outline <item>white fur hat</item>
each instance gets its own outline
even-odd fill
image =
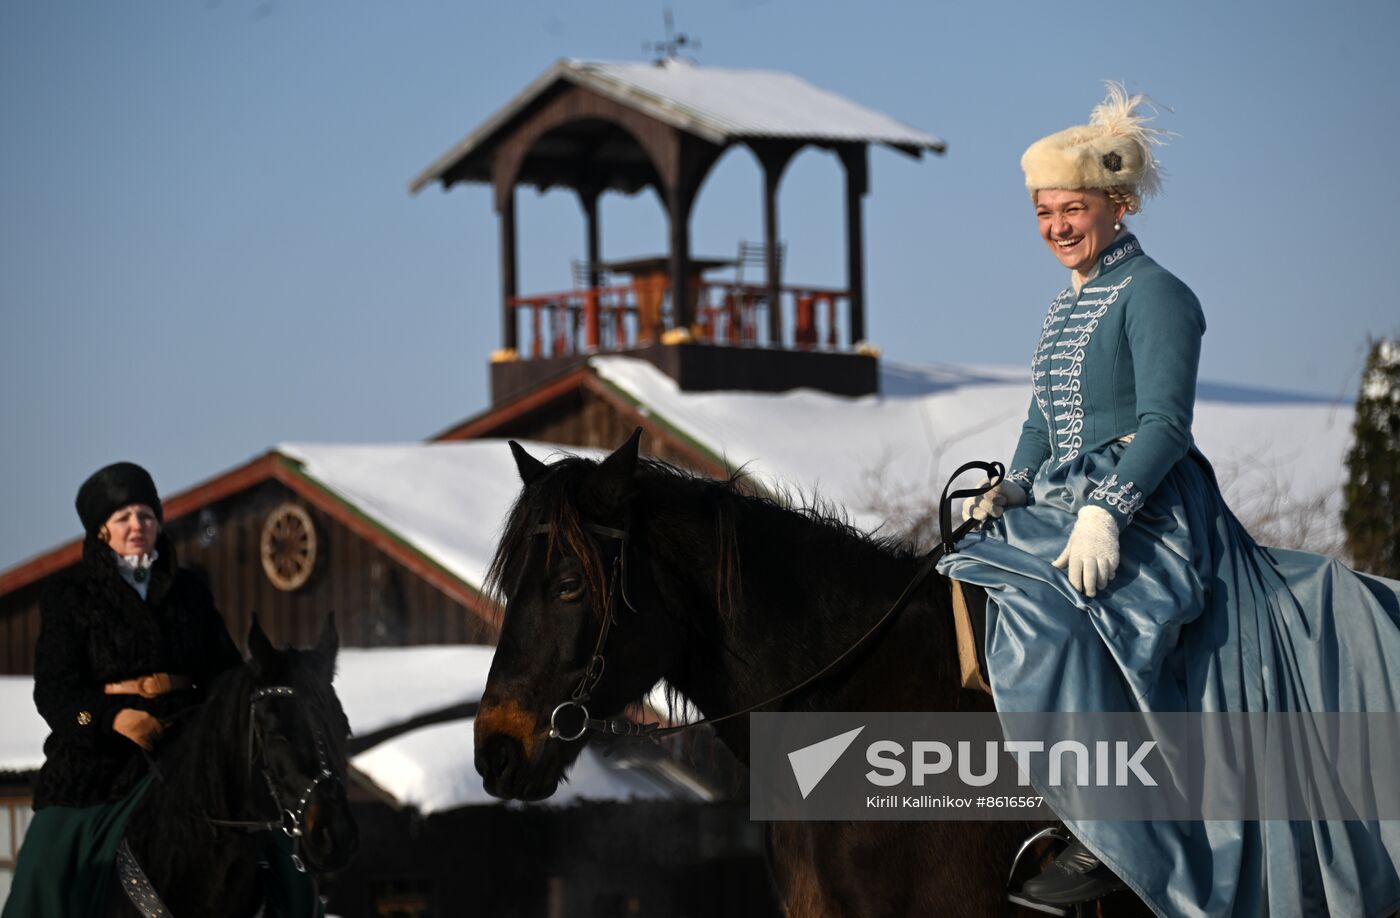
[[[1159,170],[1152,154],[1152,147],[1162,143],[1163,132],[1145,125],[1150,118],[1137,113],[1136,109],[1144,102],[1144,95],[1129,96],[1121,83],[1107,82],[1108,97],[1092,110],[1089,124],[1069,128],[1036,141],[1023,154],[1021,164],[1029,191],[1053,188],[1068,189],[1131,187],[1141,198],[1155,194],[1160,190]]]

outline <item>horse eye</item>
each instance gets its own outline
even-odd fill
[[[582,597],[583,589],[581,581],[575,578],[568,578],[560,582],[558,589],[558,595],[560,599],[570,602],[576,601]]]

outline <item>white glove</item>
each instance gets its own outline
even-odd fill
[[[991,518],[1001,518],[1005,508],[1024,506],[1029,502],[1026,491],[1016,483],[1003,478],[997,486],[979,497],[968,498],[963,504],[962,515],[963,520],[974,519],[981,521]],[[986,485],[991,479],[985,477],[978,487]]]
[[[1113,578],[1120,561],[1118,526],[1112,515],[1101,507],[1091,505],[1080,508],[1067,545],[1052,565],[1066,571],[1073,587],[1091,598]]]

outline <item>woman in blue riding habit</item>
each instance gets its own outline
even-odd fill
[[[1400,656],[1400,583],[1357,573],[1322,555],[1258,547],[1227,508],[1208,462],[1193,445],[1191,427],[1204,315],[1192,290],[1150,258],[1124,222],[1160,186],[1152,148],[1162,140],[1140,112],[1143,100],[1112,84],[1086,124],[1047,136],[1028,147],[1021,161],[1044,243],[1071,273],[1070,285],[1052,300],[1034,353],[1029,411],[1005,481],[963,507],[964,517],[987,521],[939,565],[944,575],[987,589],[987,665],[996,706],[1001,712],[1395,712],[1400,685],[1389,669]],[[1059,905],[1094,899],[1126,884],[1159,915],[1261,916],[1388,915],[1400,906],[1400,821],[1099,821],[1066,819],[1076,839],[1043,874],[1024,883],[1023,897]]]

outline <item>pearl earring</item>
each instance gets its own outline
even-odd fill
[[[1121,231],[1122,227],[1121,222],[1115,222],[1114,227],[1114,231]]]

